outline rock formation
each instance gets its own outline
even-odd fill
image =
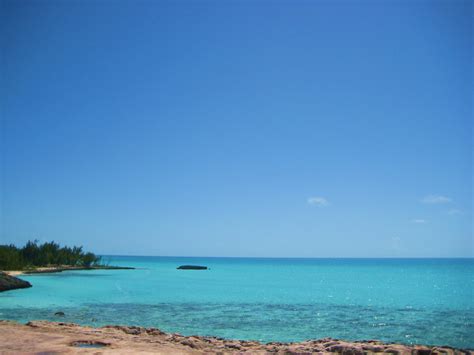
[[[191,265],[182,265],[177,268],[179,270],[207,270],[208,268],[207,266]]]
[[[28,282],[12,276],[8,275],[7,274],[0,271],[0,292],[16,289],[32,287],[32,285]]]
[[[26,325],[10,322],[0,322],[0,343],[3,351],[14,354],[19,353],[77,353],[73,348],[82,347],[102,347],[100,354],[127,354],[131,353],[150,354],[218,354],[240,353],[255,354],[328,354],[359,355],[383,354],[404,355],[474,355],[472,351],[443,346],[408,345],[402,344],[388,344],[376,340],[358,341],[353,342],[328,338],[291,343],[278,342],[262,343],[255,341],[234,340],[208,336],[185,336],[174,333],[166,333],[156,328],[147,328],[135,326],[105,326],[100,328],[84,327],[72,323],[58,322],[32,321]]]

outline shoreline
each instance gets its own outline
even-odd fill
[[[371,354],[381,353],[422,355],[431,354],[467,354],[474,355],[474,350],[457,349],[447,346],[408,345],[382,342],[377,340],[357,341],[353,342],[328,338],[291,343],[273,342],[267,344],[256,341],[233,340],[209,336],[185,336],[174,333],[166,333],[156,328],[148,328],[132,326],[109,325],[98,328],[78,325],[73,323],[40,321],[31,321],[25,324],[9,321],[0,320],[0,344],[2,344],[2,353],[48,352],[61,353],[143,353],[166,354],[237,353],[265,354],[270,353],[292,354],[313,353]]]
[[[17,289],[28,288],[32,287],[31,283],[27,281],[8,274],[4,273],[0,271],[0,292],[3,292]]]
[[[65,271],[90,270],[132,270],[136,268],[132,267],[108,266],[91,266],[87,267],[81,266],[53,266],[49,267],[39,267],[34,269],[24,270],[20,270],[0,271],[0,292],[4,292],[19,289],[25,288],[29,288],[33,286],[31,283],[18,277],[18,276],[40,274],[57,273]]]
[[[18,270],[2,271],[6,274],[10,276],[28,275],[35,274],[52,273],[56,273],[66,271],[93,270],[132,270],[136,268],[132,267],[112,266],[91,266],[87,267],[83,266],[52,266],[50,267],[40,267],[33,269],[22,270]]]

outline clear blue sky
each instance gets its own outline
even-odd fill
[[[54,240],[64,244],[81,244],[97,253],[149,255],[352,257],[474,256],[472,221],[472,1],[401,1],[59,1],[1,0],[1,22],[2,206],[0,242],[21,244],[29,239]]]

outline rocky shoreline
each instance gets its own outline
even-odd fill
[[[275,342],[266,344],[255,341],[231,340],[215,337],[193,336],[183,336],[179,334],[169,334],[155,328],[147,328],[131,326],[106,326],[99,328],[81,326],[71,323],[63,323],[40,321],[32,321],[25,325],[13,322],[0,321],[0,342],[4,353],[32,352],[77,353],[152,353],[156,354],[241,353],[264,354],[272,353],[281,354],[309,354],[313,353],[364,354],[382,354],[380,353],[421,355],[436,354],[446,354],[451,355],[469,354],[474,355],[474,351],[468,350],[456,349],[449,347],[394,344],[389,344],[374,340],[351,342],[329,338],[293,343],[287,343]]]
[[[33,287],[32,286],[28,281],[26,281],[13,276],[11,276],[6,273],[0,271],[0,292],[12,290],[17,289]]]
[[[30,283],[15,276],[26,274],[33,274],[56,273],[66,271],[89,270],[130,270],[136,268],[130,267],[108,266],[91,266],[87,267],[77,266],[56,266],[52,267],[42,267],[34,269],[29,270],[7,271],[0,271],[0,292],[12,290],[17,289],[33,287]]]
[[[134,267],[112,266],[106,266],[108,265],[100,266],[69,266],[66,265],[62,266],[40,267],[34,269],[30,269],[14,271],[3,271],[12,276],[16,276],[24,274],[31,274],[52,273],[56,273],[66,271],[92,270],[130,270],[135,269]]]

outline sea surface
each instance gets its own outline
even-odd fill
[[[71,322],[97,326],[109,324],[140,325],[188,335],[195,334],[264,341],[298,341],[327,337],[351,340],[379,339],[384,341],[411,344],[445,345],[474,349],[474,259],[292,259],[155,257],[105,256],[104,260],[113,265],[137,267],[136,270],[71,271],[53,274],[25,275],[21,276],[33,284],[32,288],[0,293],[0,318],[24,322],[40,319]],[[211,267],[206,271],[177,270],[176,267],[183,264],[196,264]],[[65,312],[65,317],[54,316],[57,311]]]

